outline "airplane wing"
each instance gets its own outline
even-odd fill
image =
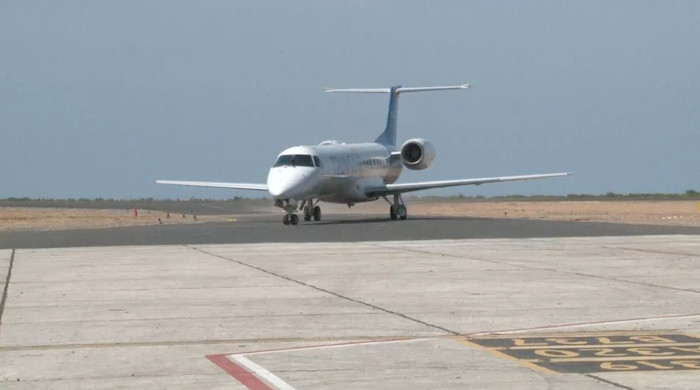
[[[379,196],[423,190],[437,188],[468,185],[478,185],[490,183],[538,179],[565,176],[571,175],[571,173],[552,173],[550,174],[543,174],[497,177],[455,180],[437,181],[412,183],[390,184],[379,186],[366,188],[365,193],[369,196]]]
[[[268,189],[267,185],[263,184],[243,183],[235,183],[213,182],[189,181],[158,180],[154,181],[158,184],[165,184],[186,186],[205,187],[225,188],[234,189],[250,190],[267,191]]]

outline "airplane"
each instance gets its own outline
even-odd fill
[[[156,183],[187,186],[225,188],[243,190],[266,191],[272,196],[275,206],[284,210],[283,224],[296,226],[299,222],[298,212],[302,213],[305,221],[321,221],[321,211],[318,202],[341,203],[351,207],[357,203],[384,199],[389,205],[389,216],[391,220],[407,220],[407,207],[402,197],[404,193],[437,188],[569,176],[570,172],[482,178],[404,183],[396,183],[404,167],[411,170],[422,170],[428,168],[436,157],[435,148],[430,142],[422,138],[409,139],[397,148],[397,120],[399,96],[404,93],[453,90],[466,90],[470,84],[461,85],[405,88],[399,85],[388,88],[355,88],[345,89],[325,88],[328,93],[364,93],[389,94],[388,115],[385,130],[371,143],[345,143],[333,140],[325,141],[313,146],[295,146],[282,151],[269,171],[266,184],[214,182],[163,180],[156,180]]]

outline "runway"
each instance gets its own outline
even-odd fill
[[[393,222],[369,218],[339,216],[340,221],[285,227],[274,217],[257,217],[229,223],[42,233],[4,237],[3,245],[14,244],[16,249],[0,249],[0,278],[3,295],[0,310],[0,383],[6,389],[143,388],[211,389],[432,389],[499,388],[522,389],[696,389],[700,371],[700,290],[696,285],[700,267],[700,237],[694,229],[624,225],[488,219],[421,219]],[[19,236],[27,244],[46,248],[20,248]],[[442,234],[453,239],[429,240]]]
[[[454,239],[498,238],[572,237],[645,235],[700,234],[700,228],[686,227],[619,224],[586,222],[559,222],[539,220],[454,217],[412,217],[404,221],[391,221],[386,216],[368,215],[329,214],[324,216],[324,221],[303,223],[296,226],[286,226],[281,223],[281,216],[275,215],[247,215],[238,217],[233,222],[178,225],[164,225],[81,230],[0,232],[0,249],[140,245],[212,244],[239,243],[290,242],[339,242]]]

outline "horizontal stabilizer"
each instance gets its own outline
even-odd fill
[[[394,147],[396,144],[398,107],[399,94],[406,92],[422,92],[433,91],[456,90],[466,89],[470,87],[469,83],[461,85],[447,86],[411,87],[403,87],[399,85],[388,88],[349,88],[345,89],[333,88],[326,88],[325,92],[356,93],[386,93],[390,94],[389,107],[387,121],[385,129],[377,138],[374,142]]]
[[[447,86],[419,87],[397,87],[394,92],[397,94],[407,92],[419,92],[434,91],[449,90],[466,89],[470,87],[470,84],[461,84],[463,85]],[[325,92],[360,93],[390,93],[392,88],[347,88],[345,89],[325,87]]]

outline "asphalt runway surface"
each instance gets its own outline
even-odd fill
[[[456,217],[411,217],[404,221],[392,221],[382,215],[330,215],[324,215],[325,220],[317,222],[301,222],[296,226],[286,226],[282,224],[280,215],[251,215],[243,216],[232,222],[128,227],[78,230],[5,232],[0,233],[0,249],[149,245],[261,243],[272,242],[339,242],[455,239],[506,238],[630,236],[641,235],[700,234],[700,228],[688,227],[535,220]]]

